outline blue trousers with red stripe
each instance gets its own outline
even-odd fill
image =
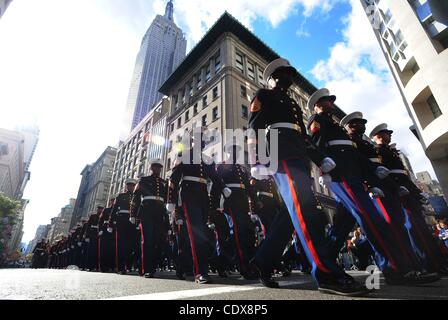
[[[405,273],[413,270],[409,262],[405,257],[397,244],[392,231],[388,225],[382,213],[378,211],[368,193],[364,190],[364,186],[360,178],[355,177],[351,177],[338,182],[334,180],[331,184],[331,188],[336,197],[336,199],[339,204],[339,208],[343,208],[349,212],[364,232],[369,240],[375,253],[375,261],[377,265],[383,272],[396,273]]]
[[[204,275],[208,274],[208,253],[209,243],[207,225],[206,225],[208,218],[208,208],[192,204],[188,202],[184,202],[182,206],[184,215],[186,220],[187,228],[190,240],[190,244],[192,255],[195,276]]]
[[[382,213],[387,223],[391,229],[396,244],[399,248],[404,258],[413,270],[422,270],[422,266],[413,248],[413,244],[405,226],[406,217],[402,209],[399,197],[387,192],[385,198],[377,198],[372,200],[378,211]]]
[[[329,250],[329,244],[325,236],[325,226],[322,219],[323,212],[317,208],[317,202],[314,194],[312,190],[312,180],[310,176],[310,169],[308,161],[300,159],[282,160],[278,171],[274,176],[277,187],[285,205],[291,221],[303,247],[312,269],[311,273],[315,280],[319,283],[336,279],[346,276],[343,270],[337,266],[336,261],[330,257]],[[273,229],[277,218],[285,218],[285,215],[280,212],[276,218],[271,229]],[[291,233],[283,235],[288,242],[291,237]],[[273,230],[269,231],[265,242],[269,241],[269,235]]]
[[[233,224],[234,236],[236,251],[238,258],[238,262],[240,273],[244,274],[250,272],[248,262],[255,256],[255,227],[249,216],[249,206],[247,194],[237,189],[233,189],[232,194],[224,203],[224,210],[231,216]]]
[[[431,272],[446,271],[448,267],[447,262],[444,258],[443,253],[441,249],[432,235],[430,230],[424,218],[422,208],[418,201],[409,196],[406,196],[403,202],[403,211],[407,218],[407,222],[406,224],[409,234],[413,241],[414,249],[425,269],[427,271]]]

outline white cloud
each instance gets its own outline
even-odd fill
[[[220,1],[196,0],[180,1],[175,1],[175,16],[176,22],[182,26],[189,42],[189,48],[199,41],[204,34],[208,30],[224,11],[227,11],[234,16],[241,22],[250,29],[255,19],[260,18],[264,19],[271,24],[274,28],[280,23],[300,9],[305,17],[309,17],[316,11],[328,13],[335,4],[342,0],[259,0],[255,1],[251,0],[232,0]],[[156,0],[155,2],[158,8],[164,7],[165,0]]]
[[[387,122],[390,128],[394,130],[393,139],[397,143],[397,147],[405,152],[409,157],[415,172],[428,170],[435,177],[434,172],[429,161],[426,157],[420,144],[408,128],[413,123],[408,114],[397,86],[390,72],[383,54],[381,51],[368,20],[358,0],[350,0],[353,9],[344,21],[346,27],[343,32],[344,40],[336,44],[331,48],[329,60],[317,62],[312,72],[316,79],[323,81],[330,90],[337,95],[337,103],[345,112],[362,111],[368,121],[367,132],[379,123]]]

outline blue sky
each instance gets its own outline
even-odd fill
[[[25,212],[24,242],[31,240],[38,225],[48,223],[77,193],[81,177],[80,173],[86,164],[93,163],[107,146],[117,144],[135,60],[143,35],[156,14],[163,14],[166,0],[14,0],[0,21],[0,111],[0,127],[12,129],[17,125],[38,124],[42,133],[30,168],[31,176],[23,197],[31,200]],[[433,171],[419,143],[407,128],[412,124],[365,15],[358,0],[175,0],[175,20],[184,31],[189,42],[189,48],[198,41],[225,10],[231,13],[278,53],[286,57],[316,86],[326,86],[337,95],[337,104],[347,112],[362,111],[369,120],[368,130],[389,119],[398,147],[407,152],[416,171],[428,170],[434,176]]]
[[[351,10],[350,6],[346,3],[337,3],[330,13],[316,12],[310,17],[305,17],[303,13],[303,7],[298,5],[295,13],[275,27],[271,25],[263,18],[258,18],[253,24],[253,32],[258,36],[273,49],[278,53],[287,57],[296,67],[300,72],[317,86],[325,84],[313,77],[311,71],[318,60],[328,60],[330,53],[330,47],[343,39],[341,32],[343,25],[343,19]]]

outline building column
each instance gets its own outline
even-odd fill
[[[435,160],[431,160],[431,163],[433,167],[441,187],[446,200],[448,201],[448,170],[447,172],[448,164],[448,155],[446,155],[446,156],[440,159]]]

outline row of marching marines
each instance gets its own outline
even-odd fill
[[[423,205],[429,201],[410,179],[397,151],[391,144],[392,132],[385,123],[378,125],[366,136],[366,120],[361,112],[353,112],[337,122],[334,116],[336,96],[324,88],[316,91],[309,99],[308,106],[314,113],[305,125],[301,108],[287,92],[297,77],[297,71],[287,60],[280,58],[271,62],[264,71],[264,78],[269,87],[258,91],[250,105],[249,127],[259,133],[246,142],[258,157],[258,146],[265,145],[268,150],[278,150],[278,165],[275,171],[256,160],[251,168],[235,163],[241,148],[238,144],[227,144],[227,159],[221,164],[203,160],[197,163],[181,161],[176,164],[167,182],[160,177],[162,164],[155,160],[151,165],[151,174],[136,181],[127,180],[126,192],[120,194],[105,208],[101,208],[67,237],[50,247],[41,244],[36,247],[34,266],[57,268],[75,265],[88,270],[113,271],[124,274],[131,269],[138,269],[140,275],[151,278],[161,269],[174,267],[178,278],[192,275],[198,284],[212,283],[211,272],[223,277],[236,270],[246,279],[259,279],[265,287],[276,288],[280,286],[273,275],[276,270],[286,275],[292,260],[305,271],[309,270],[320,292],[351,296],[368,295],[373,290],[350,275],[337,263],[337,257],[349,233],[357,227],[361,228],[372,248],[374,263],[384,277],[386,284],[413,286],[437,281],[448,273],[448,266],[425,221]],[[333,192],[337,205],[333,225],[325,231],[326,220],[312,187],[311,161],[320,168],[319,183]],[[183,153],[195,159],[194,143],[204,146],[200,139],[193,141]],[[273,130],[277,131],[278,140],[270,139]]]

